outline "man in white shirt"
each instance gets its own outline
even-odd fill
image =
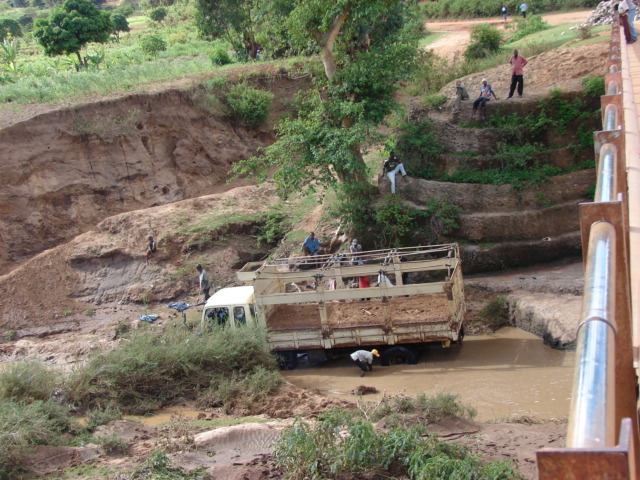
[[[366,371],[372,371],[373,356],[379,357],[380,355],[376,348],[371,351],[363,350],[359,350],[355,352],[350,355],[355,364],[361,369],[360,373],[360,377],[363,377]]]

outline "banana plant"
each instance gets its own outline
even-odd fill
[[[16,75],[18,73],[18,69],[16,63],[16,59],[18,55],[20,44],[18,40],[9,36],[0,43],[0,61],[5,64],[8,70]]]

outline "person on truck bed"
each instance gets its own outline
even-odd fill
[[[360,377],[363,377],[366,371],[372,371],[373,356],[380,357],[379,353],[376,348],[371,351],[363,350],[359,350],[351,354],[351,358],[357,366],[361,369],[360,373]]]
[[[309,236],[305,239],[302,245],[302,249],[306,256],[317,256],[319,248],[319,241],[315,236],[314,232],[310,232]]]

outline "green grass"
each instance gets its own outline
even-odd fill
[[[396,428],[383,432],[374,429],[373,424],[348,411],[335,409],[323,413],[313,425],[298,419],[290,428],[285,430],[275,447],[276,462],[285,472],[286,478],[334,478],[338,476],[346,478],[374,478],[399,477],[417,479],[439,479],[514,480],[523,478],[513,468],[510,462],[484,462],[478,457],[471,454],[467,448],[438,441],[436,436],[427,436],[423,426],[416,421],[411,428]]]
[[[442,33],[429,33],[420,40],[419,45],[422,48],[428,48],[430,44],[434,43],[434,42],[446,34]]]
[[[527,36],[515,42],[505,44],[504,47],[509,49],[516,48],[523,49],[523,56],[526,52],[527,46],[534,46],[537,44],[543,44],[555,48],[580,38],[580,34],[579,29],[569,29],[576,24],[570,23],[555,26],[543,31],[537,32]],[[591,30],[593,34],[600,32],[611,30],[611,25],[595,27]],[[602,36],[599,41],[609,41],[608,36]],[[572,42],[572,46],[576,46]]]
[[[69,400],[77,405],[93,408],[117,407],[124,413],[145,414],[180,398],[194,398],[211,386],[212,382],[218,383],[232,379],[239,380],[244,386],[259,390],[260,382],[264,380],[263,389],[267,392],[274,384],[265,371],[277,370],[274,357],[263,349],[264,340],[260,330],[248,327],[241,329],[216,329],[198,336],[184,328],[171,329],[162,334],[149,328],[141,329],[131,334],[129,340],[112,350],[97,354],[72,374],[68,380]],[[245,390],[250,397],[255,391]],[[232,389],[231,384],[227,384],[227,389]]]

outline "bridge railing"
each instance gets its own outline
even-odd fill
[[[605,95],[601,96],[603,130],[594,134],[597,165],[597,181],[594,202],[580,204],[580,218],[585,276],[583,310],[576,343],[576,366],[565,448],[544,449],[537,452],[540,480],[587,479],[635,479],[640,471],[638,440],[638,420],[636,390],[637,343],[633,337],[639,333],[633,328],[632,287],[635,277],[631,268],[630,207],[627,175],[630,157],[639,153],[637,118],[628,66],[627,45],[622,42],[619,18],[613,24],[605,82]]]

